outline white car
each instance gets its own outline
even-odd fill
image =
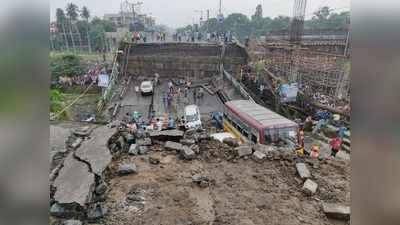
[[[140,86],[140,90],[142,95],[153,94],[153,85],[151,81],[143,81]]]
[[[199,108],[195,105],[188,105],[190,106],[186,106],[184,110],[184,115],[186,123],[185,126],[186,129],[198,129],[202,127],[201,117]]]

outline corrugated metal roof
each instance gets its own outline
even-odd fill
[[[253,103],[247,100],[237,100],[233,101],[230,101],[226,103],[228,105],[233,107],[239,112],[245,114],[249,117],[253,119],[261,125],[265,127],[289,127],[296,126],[298,125],[294,122],[268,109],[262,106],[255,103]]]

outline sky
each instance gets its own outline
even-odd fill
[[[203,17],[206,18],[206,10],[210,10],[210,17],[215,17],[218,12],[219,6],[219,0],[140,0],[143,4],[141,7],[141,13],[151,14],[156,20],[156,24],[163,24],[173,28],[185,26],[194,22],[198,23],[200,16],[200,12],[195,12],[201,10],[205,11]],[[291,16],[292,12],[294,0],[222,0],[222,11],[225,16],[235,12],[241,13],[249,16],[253,15],[258,4],[262,4],[264,17],[275,17],[279,15]],[[50,0],[50,19],[54,21],[56,8],[64,8],[70,2],[74,3],[80,7],[87,6],[92,16],[97,16],[102,18],[105,13],[118,13],[120,10],[120,4],[123,0]],[[328,6],[339,11],[350,10],[350,0],[307,0],[306,18],[310,18],[313,12],[323,6]],[[131,2],[137,2],[138,0],[128,0]]]

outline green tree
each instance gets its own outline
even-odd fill
[[[71,54],[67,53],[69,54],[55,55],[50,55],[50,71],[52,79],[53,80],[57,81],[60,76],[67,76],[71,77],[74,76],[81,75],[84,73],[84,69],[82,65],[81,64],[81,58],[75,54]]]
[[[233,13],[228,16],[224,21],[223,26],[223,31],[226,32],[230,31],[231,32],[241,40],[244,40],[250,34],[251,30],[250,23],[251,25],[249,18],[245,15],[238,13]]]
[[[66,35],[65,22],[66,24],[66,17],[64,12],[61,8],[57,8],[56,11],[56,21],[58,30],[61,31],[61,34],[64,40],[64,44],[66,48],[66,50],[70,51],[68,39]]]
[[[68,3],[66,9],[66,13],[68,17],[69,22],[69,26],[70,36],[71,37],[74,51],[76,52],[76,45],[75,40],[73,34],[73,23],[77,20],[78,16],[78,6],[72,3]]]
[[[81,11],[81,17],[85,19],[86,21],[86,33],[88,45],[89,53],[92,53],[90,37],[89,30],[89,23],[90,13],[87,7],[85,6],[84,6]]]

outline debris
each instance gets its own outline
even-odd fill
[[[149,138],[145,138],[143,139],[138,139],[136,143],[137,145],[142,146],[151,146],[152,144],[152,140]]]
[[[210,184],[210,182],[208,178],[200,175],[201,174],[196,174],[192,176],[192,181],[198,185],[199,187],[204,188],[208,187]]]
[[[190,150],[191,149],[197,154],[201,153],[200,152],[200,147],[197,145],[194,144],[190,146]]]
[[[183,150],[181,151],[180,152],[182,157],[187,160],[191,160],[195,158],[195,156],[196,156],[194,151],[188,147],[187,146],[183,146]]]
[[[83,127],[75,130],[74,129],[73,134],[79,137],[85,137],[89,136],[92,131],[90,128],[91,127],[86,126],[88,127]]]
[[[251,146],[245,145],[241,145],[243,146],[236,147],[235,149],[237,152],[239,157],[247,156],[252,154],[253,153],[252,150]]]
[[[266,155],[260,151],[255,151],[252,156],[253,160],[259,163],[261,163],[266,157]]]
[[[104,217],[104,216],[107,212],[107,209],[102,205],[98,203],[94,204],[93,204],[88,207],[87,215],[87,219],[90,221],[94,221]]]
[[[106,183],[104,182],[102,182],[96,187],[95,192],[97,195],[101,195],[105,193],[107,191],[108,187]]]
[[[150,137],[152,140],[167,141],[175,141],[177,142],[183,138],[184,132],[179,130],[166,130],[164,131],[154,131],[150,132]]]
[[[152,164],[156,165],[160,163],[160,158],[155,156],[150,156],[149,159],[150,164]]]
[[[138,155],[139,151],[137,144],[132,144],[130,147],[128,154],[131,155]]]
[[[94,174],[89,172],[89,168],[85,163],[81,162],[74,158],[71,153],[64,161],[64,167],[60,170],[59,175],[54,182],[54,186],[56,190],[54,197],[55,201],[59,203],[61,207],[72,204],[77,204],[83,207],[90,201],[94,187],[95,183],[95,179]]]
[[[296,166],[297,171],[300,177],[304,180],[311,177],[311,174],[309,170],[307,169],[306,164],[302,163],[297,163]]]
[[[77,149],[81,144],[83,142],[83,138],[79,137],[76,139],[75,140],[71,145],[71,146],[73,149]]]
[[[190,146],[196,143],[197,142],[193,139],[184,139],[180,140],[180,143],[184,145]]]
[[[318,185],[318,184],[311,180],[312,179],[307,179],[304,183],[303,187],[302,189],[304,193],[310,196],[316,193]]]
[[[323,210],[327,217],[329,218],[342,220],[346,220],[346,221],[350,220],[350,211],[351,211],[350,207],[342,205],[337,204],[323,203]]]
[[[82,225],[83,223],[81,221],[77,220],[67,220],[63,222],[62,225]]]
[[[166,150],[173,151],[173,150],[177,151],[181,151],[183,150],[183,146],[182,144],[170,141],[167,141],[164,146]]]
[[[75,152],[75,156],[81,160],[89,163],[93,173],[94,173],[100,177],[111,162],[112,156],[107,145],[108,140],[114,132],[113,130],[106,127],[101,127],[96,129],[95,129],[92,135],[92,138],[82,143],[81,147]]]
[[[223,143],[227,144],[229,146],[234,147],[238,147],[239,145],[238,141],[236,139],[232,138],[225,138],[224,140],[223,138]]]
[[[126,175],[134,173],[137,173],[137,169],[136,165],[132,163],[133,164],[123,164],[119,166],[117,173],[122,176],[122,175]]]
[[[139,146],[139,154],[141,155],[143,155],[147,154],[148,150],[148,146]]]

